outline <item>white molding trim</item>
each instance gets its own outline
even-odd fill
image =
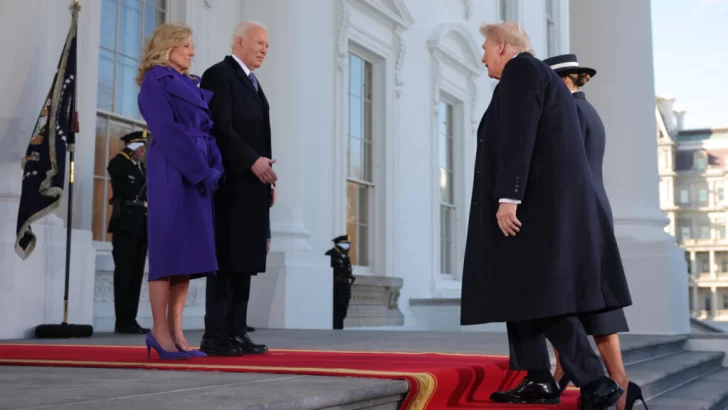
[[[451,294],[459,288],[462,265],[461,257],[466,230],[468,194],[464,177],[466,173],[465,167],[468,143],[476,132],[478,123],[477,108],[478,80],[485,71],[480,61],[479,46],[463,24],[444,23],[435,27],[427,39],[427,45],[431,55],[432,84],[432,97],[431,142],[432,149],[431,168],[431,200],[432,204],[431,222],[434,229],[432,241],[432,272],[431,281],[433,294]],[[452,277],[444,277],[440,271],[440,231],[439,170],[439,104],[442,99],[453,105],[453,174],[454,204],[456,209],[453,227],[453,267],[454,271]]]
[[[364,6],[368,6],[371,10],[375,11],[380,18],[383,18],[395,25],[395,29],[409,29],[414,24],[414,20],[405,3],[404,0],[353,0]],[[352,0],[344,0],[344,2],[350,1]]]
[[[427,44],[432,54],[448,60],[452,63],[473,74],[478,75],[483,72],[483,68],[480,62],[479,46],[470,34],[468,30],[464,25],[456,23],[443,23],[435,27],[435,28],[427,39]],[[467,55],[458,54],[443,42],[450,36],[458,43]]]

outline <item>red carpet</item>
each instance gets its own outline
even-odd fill
[[[401,408],[406,410],[425,409],[508,409],[518,410],[577,409],[578,390],[569,388],[562,396],[560,405],[506,405],[489,402],[489,396],[493,391],[511,388],[521,381],[522,373],[508,370],[508,358],[500,356],[438,353],[368,352],[348,352],[275,349],[264,355],[237,357],[212,357],[175,361],[160,361],[153,351],[151,360],[147,360],[145,347],[58,345],[0,344],[0,365],[56,366],[60,367],[131,368],[142,369],[274,373],[364,377],[407,380],[412,386]]]

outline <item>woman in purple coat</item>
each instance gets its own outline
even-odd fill
[[[199,79],[188,72],[194,53],[191,29],[181,24],[165,24],[156,29],[144,52],[136,81],[141,87],[138,99],[139,110],[153,136],[147,152],[149,282],[153,327],[146,340],[148,354],[153,347],[162,359],[181,359],[204,356],[200,351],[191,349],[183,334],[182,315],[190,280],[215,274],[218,269],[215,252],[212,198],[222,176],[221,154],[211,134],[212,123],[208,106],[212,93],[198,87]]]

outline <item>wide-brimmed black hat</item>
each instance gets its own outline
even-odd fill
[[[543,60],[543,62],[550,66],[558,75],[565,75],[573,73],[585,73],[593,77],[596,75],[596,70],[592,68],[581,66],[575,54],[566,54],[552,57]]]

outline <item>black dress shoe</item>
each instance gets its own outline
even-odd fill
[[[501,392],[495,392],[490,395],[490,400],[498,403],[519,404],[560,404],[560,392],[556,382],[552,380],[547,383],[541,383],[530,381],[526,376],[521,383],[513,389]]]
[[[243,353],[239,347],[233,344],[227,339],[220,339],[204,338],[203,336],[199,350],[201,351],[209,356],[241,356]]]
[[[580,410],[603,410],[616,404],[616,403],[623,393],[623,389],[613,380],[607,376],[603,376],[598,379],[589,383],[581,388],[580,405]]]
[[[255,332],[256,329],[254,327],[246,326],[246,332]]]
[[[268,347],[266,345],[254,343],[247,333],[246,335],[242,336],[235,336],[231,338],[232,343],[242,350],[243,354],[259,354],[264,353],[268,351]]]

